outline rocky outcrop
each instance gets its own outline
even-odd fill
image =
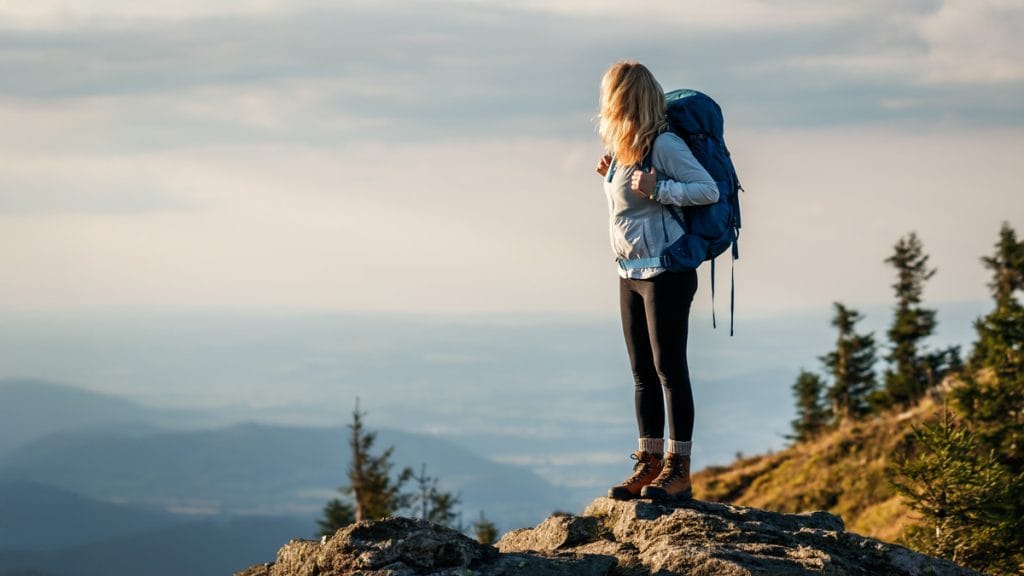
[[[280,550],[275,563],[252,567],[235,576],[404,576],[423,575],[452,576],[571,575],[575,576],[766,575],[970,575],[977,574],[951,563],[845,531],[842,520],[828,513],[785,514],[696,500],[679,506],[660,505],[644,500],[624,502],[600,498],[591,503],[581,516],[551,516],[534,528],[510,531],[494,546],[484,546],[454,530],[417,520],[398,517],[352,525],[321,542],[294,540]]]

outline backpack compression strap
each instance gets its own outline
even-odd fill
[[[667,268],[669,264],[669,257],[665,255],[664,256],[626,260],[618,260],[618,265],[625,270],[631,270],[645,268]]]

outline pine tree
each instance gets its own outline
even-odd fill
[[[1024,487],[1024,476],[1010,474],[993,455],[982,448],[977,437],[956,421],[950,412],[945,410],[941,419],[915,428],[910,436],[908,445],[912,451],[898,456],[894,462],[891,479],[893,486],[911,508],[922,515],[923,525],[910,527],[905,534],[906,543],[917,550],[945,558],[981,571],[1012,574],[1024,559],[1024,526],[1018,494]]]
[[[317,521],[320,530],[319,535],[331,536],[339,529],[355,522],[355,508],[349,503],[340,499],[336,498],[331,500],[325,505],[323,518]]]
[[[796,400],[797,418],[791,422],[794,434],[790,438],[800,442],[814,438],[828,423],[830,414],[823,402],[823,394],[825,390],[825,383],[820,376],[802,369],[792,387]]]
[[[954,390],[956,405],[963,417],[972,425],[986,446],[995,450],[1011,471],[1024,471],[1024,309],[1015,295],[1024,288],[1024,242],[1017,240],[1016,233],[1008,224],[1003,223],[993,256],[981,259],[993,275],[989,284],[996,305],[994,311],[974,322],[978,338],[963,377],[964,385]]]
[[[938,455],[929,460],[918,458],[916,472],[933,495],[952,494],[958,498],[944,508],[931,503],[931,516],[945,522],[945,532],[937,520],[935,536],[923,533],[911,534],[921,545],[965,558],[964,563],[994,573],[1015,573],[1024,559],[1024,457],[1024,310],[1016,296],[1024,287],[1024,246],[1008,223],[1003,223],[993,255],[981,258],[992,275],[989,285],[996,307],[974,323],[978,337],[961,378],[962,384],[952,389],[954,404],[969,431],[932,433],[932,452]],[[949,486],[944,492],[935,486]]]
[[[426,463],[421,465],[420,474],[411,476],[417,486],[416,491],[411,495],[410,508],[414,514],[419,513],[419,517],[424,520],[450,527],[456,516],[455,508],[460,502],[460,496],[440,490],[437,477],[428,476],[426,472]]]
[[[894,248],[894,253],[884,261],[893,266],[897,273],[896,283],[892,285],[897,299],[893,322],[887,333],[891,349],[885,358],[890,366],[884,373],[884,404],[905,407],[919,399],[927,389],[938,383],[947,369],[942,363],[949,352],[926,357],[921,350],[921,342],[932,334],[936,326],[936,311],[921,306],[924,283],[936,273],[936,269],[928,267],[929,256],[924,254],[922,244],[916,233],[912,232],[907,236],[899,239]],[[958,354],[954,361],[958,364]]]
[[[472,524],[472,528],[477,541],[482,544],[489,545],[493,544],[497,541],[498,533],[497,529],[494,523],[487,519],[481,509],[479,519]]]
[[[380,455],[373,455],[372,450],[377,434],[365,430],[363,424],[364,412],[359,411],[358,398],[352,414],[352,423],[348,426],[350,430],[349,445],[351,460],[347,472],[349,484],[339,490],[351,499],[351,503],[336,499],[329,501],[324,510],[324,519],[319,522],[322,534],[332,534],[338,529],[354,521],[384,518],[407,506],[411,500],[410,495],[403,493],[401,488],[414,475],[410,468],[403,469],[395,479],[391,477],[393,447],[386,448]],[[351,521],[348,513],[351,509]]]
[[[981,258],[984,265],[992,271],[992,279],[988,285],[992,291],[997,311],[1016,303],[1015,293],[1024,289],[1024,241],[1018,241],[1015,230],[1007,222],[1003,222],[1000,231],[1000,238],[995,246],[996,250],[994,256]]]
[[[832,382],[826,392],[832,415],[837,423],[845,418],[854,418],[864,415],[869,411],[868,398],[875,388],[876,382],[874,373],[875,355],[875,344],[873,334],[862,335],[855,332],[856,323],[863,318],[856,310],[847,308],[839,302],[834,302],[835,314],[831,323],[839,331],[836,343],[836,349],[820,358],[832,376]]]
[[[348,471],[349,485],[346,493],[352,494],[355,505],[355,518],[357,522],[368,519],[381,519],[408,505],[410,497],[402,492],[403,485],[414,475],[410,468],[403,469],[395,480],[391,477],[393,446],[386,449],[378,456],[374,456],[371,451],[376,438],[376,433],[365,431],[361,422],[365,413],[359,411],[357,400],[353,415],[353,420],[349,427],[351,431],[349,442],[352,458]]]

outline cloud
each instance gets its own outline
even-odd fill
[[[609,19],[644,19],[656,26],[670,25],[719,30],[765,28],[789,29],[842,22],[855,17],[861,8],[855,2],[822,3],[811,0],[722,0],[712,3],[698,1],[648,0],[627,4],[612,0],[392,0],[384,2],[350,0],[344,4],[353,12],[382,11],[394,13],[415,11],[424,8],[432,12],[472,12],[478,16],[506,12]],[[147,21],[178,21],[230,17],[286,17],[297,13],[322,11],[336,7],[339,3],[326,0],[221,0],[214,2],[199,0],[154,0],[127,4],[119,0],[8,0],[1,9],[8,27],[66,29],[97,22],[136,23]]]
[[[620,3],[404,2],[346,4],[311,2],[144,3],[120,9],[121,2],[49,2],[7,4],[0,45],[0,264],[19,272],[0,285],[0,301],[22,305],[187,305],[361,309],[606,311],[615,294],[602,196],[590,173],[599,148],[592,124],[600,75],[611,61],[629,57],[647,62],[667,88],[695,86],[715,95],[726,111],[730,142],[749,189],[739,306],[780,308],[827,304],[837,297],[882,302],[889,283],[881,260],[898,236],[916,227],[948,275],[936,280],[936,293],[947,299],[985,296],[977,258],[988,249],[1000,218],[1024,212],[1015,190],[1024,124],[1024,81],[1018,76],[1020,41],[1009,32],[1019,10],[1003,3],[871,2],[816,4],[807,2],[649,3],[637,8]]]
[[[0,216],[36,217],[50,215],[133,215],[194,210],[198,206],[196,199],[188,194],[167,189],[163,175],[159,173],[161,167],[137,157],[78,154],[68,154],[43,157],[32,154],[5,154],[7,161],[0,171]]]
[[[872,8],[865,11],[857,28],[864,32],[860,42],[855,45],[790,59],[787,64],[807,70],[835,70],[855,79],[883,81],[890,83],[917,87],[924,93],[936,86],[1013,87],[1019,89],[1024,77],[1024,40],[1019,33],[1024,25],[1024,3],[1001,0],[947,1],[934,6],[921,6],[915,9],[885,4],[867,4]],[[867,22],[872,23],[875,29],[868,33]]]
[[[353,149],[342,155],[323,149],[265,146],[229,147],[141,154],[127,160],[151,166],[171,190],[191,190],[202,199],[202,210],[140,214],[130,218],[100,214],[39,215],[34,218],[5,218],[0,230],[0,264],[18,272],[0,286],[0,299],[26,306],[111,305],[301,307],[373,310],[529,310],[549,289],[523,270],[575,269],[592,260],[608,264],[608,253],[599,249],[581,256],[582,245],[606,246],[603,199],[581,208],[574,194],[555,194],[577,180],[579,167],[540,174],[523,172],[523,164],[573,155],[576,146],[562,142],[527,141],[515,143],[476,142],[423,148],[418,145]],[[561,224],[565,214],[591,213],[589,232],[566,239]],[[574,300],[587,290],[586,277],[577,277],[558,300]],[[553,209],[530,215],[538,201]]]
[[[199,0],[148,0],[144,2],[125,2],[118,0],[6,0],[0,8],[5,28],[40,29],[63,29],[94,25],[98,22],[115,22],[126,23],[150,20],[182,20],[229,16],[273,16],[299,9],[314,7],[324,3],[305,0],[221,0],[210,2]]]
[[[123,166],[144,166],[162,188],[195,200],[196,209],[151,211],[131,215],[98,213],[42,214],[4,218],[0,231],[0,268],[17,271],[0,284],[0,302],[21,307],[126,306],[285,308],[456,313],[546,311],[612,315],[617,281],[608,241],[606,204],[592,164],[599,151],[595,140],[478,140],[423,145],[412,143],[332,149],[287,145],[237,145],[143,153],[123,158]],[[732,149],[748,192],[743,195],[744,225],[736,271],[738,314],[812,307],[824,309],[836,298],[857,306],[890,301],[891,272],[882,261],[898,237],[916,229],[941,272],[928,286],[928,300],[984,299],[986,274],[977,258],[989,252],[1003,218],[1023,229],[1024,198],[1006,183],[1019,181],[1024,142],[1015,131],[960,133],[956,139],[884,129],[836,130],[733,131]],[[719,313],[727,300],[728,262],[719,262]],[[697,313],[709,313],[707,269],[703,269]],[[56,171],[67,164],[57,157],[50,167]],[[77,193],[91,194],[86,181]]]
[[[128,146],[166,146],[188,141],[332,141],[495,137],[576,137],[590,133],[599,76],[611,61],[631,56],[647,62],[668,87],[698,86],[726,103],[731,124],[760,127],[849,125],[864,122],[917,126],[937,120],[959,125],[1024,123],[1024,84],[1018,77],[1022,41],[1012,34],[1015,11],[986,2],[969,9],[936,5],[932,2],[823,4],[795,1],[781,4],[739,0],[722,4],[651,4],[642,9],[604,2],[585,8],[571,2],[549,4],[400,2],[345,5],[263,3],[248,11],[230,3],[217,16],[183,5],[186,20],[169,15],[136,19],[116,18],[115,3],[98,3],[72,27],[0,30],[0,98],[61,106],[72,100],[114,98],[134,126],[128,136],[116,116],[109,119],[113,139],[126,138]],[[614,20],[616,34],[607,34],[609,20]]]
[[[295,90],[290,84],[317,85],[322,91],[320,117],[342,114],[351,117],[388,119],[397,127],[394,133],[455,128],[465,134],[500,125],[517,126],[535,116],[534,126],[592,99],[594,70],[587,72],[586,85],[572,82],[580,73],[564,80],[560,68],[569,66],[569,55],[545,58],[543,68],[523,57],[524,31],[532,30],[534,50],[556,54],[563,41],[550,25],[538,27],[521,17],[510,23],[493,21],[481,23],[479,11],[437,12],[420,7],[398,14],[349,8],[281,16],[275,19],[248,17],[191,21],[155,21],[60,30],[0,32],[0,95],[23,100],[64,100],[102,96],[148,98],[164,94],[188,98],[190,91],[262,93],[260,97],[286,101]],[[585,100],[572,88],[585,85]],[[255,98],[245,94],[246,106],[251,109]],[[541,82],[525,82],[537,73]]]
[[[613,0],[567,0],[555,1],[533,0],[505,0],[498,3],[513,9],[576,17],[583,15],[599,17],[606,22],[620,23],[623,19],[645,21],[651,33],[667,33],[670,27],[682,31],[697,29],[716,31],[785,30],[810,27],[829,26],[856,18],[860,9],[858,4],[849,2],[836,2],[824,3],[811,0],[720,0],[716,2],[665,0],[647,0],[630,3]],[[478,0],[482,4],[490,0]]]
[[[923,67],[922,81],[932,83],[950,83],[1002,85],[1024,81],[1024,41],[1020,33],[1024,28],[1024,4],[1018,1],[996,0],[974,0],[957,2],[946,2],[940,9],[920,22],[920,34],[928,43],[929,48]]]
[[[61,182],[52,180],[47,182],[20,182],[0,181],[0,215],[31,216],[61,214],[142,214],[158,212],[189,210],[194,207],[179,197],[162,191],[145,189],[136,184],[129,186],[119,182],[112,186],[105,184],[95,188],[83,189],[87,186],[95,186],[95,182],[87,184],[78,180]]]

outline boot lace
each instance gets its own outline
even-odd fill
[[[635,461],[633,468],[633,474],[623,483],[626,485],[631,485],[641,481],[647,472],[648,467],[653,463],[653,457],[649,455],[642,457],[635,453],[630,455],[630,458]]]
[[[679,458],[667,455],[663,462],[663,466],[661,471],[657,477],[652,483],[652,485],[664,486],[669,484],[681,475],[681,461]]]

